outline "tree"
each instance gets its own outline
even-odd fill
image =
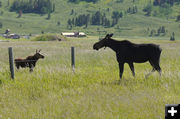
[[[32,13],[45,14],[49,12],[51,13],[55,11],[55,4],[54,4],[49,0],[25,0],[27,1],[23,0],[14,0],[11,6],[10,7],[10,11],[20,12],[18,11],[21,10],[22,10],[23,13]]]
[[[17,18],[20,18],[22,15],[22,10],[20,10],[18,14]]]
[[[149,36],[152,37],[155,33],[156,35],[156,31],[153,29],[152,29]]]
[[[69,0],[69,2],[76,3],[78,3],[82,1],[89,2],[97,3],[96,2],[100,0]]]
[[[159,36],[161,32],[161,27],[159,27],[159,29],[157,31],[157,36]]]
[[[175,33],[173,32],[170,38],[170,41],[175,41]]]
[[[8,1],[7,6],[11,5],[10,4],[9,0]]]
[[[148,5],[144,7],[143,10],[143,11],[147,13],[144,15],[149,16],[150,16],[152,11],[152,5],[149,3],[150,4],[146,4]]]
[[[56,11],[55,10],[55,4],[53,4],[52,12]]]
[[[95,12],[97,13],[91,15],[89,14],[82,14],[76,17],[74,17],[71,19],[70,19],[67,21],[68,27],[79,26],[79,27],[86,26],[83,28],[87,28],[89,24],[94,25],[101,25],[106,27],[110,27],[110,20],[108,20],[105,13],[102,14],[100,11]],[[122,14],[119,15],[122,16]]]
[[[165,31],[165,26],[162,26],[161,29],[161,33],[164,33],[165,35],[166,29]]]
[[[92,14],[92,19],[91,22],[92,20],[92,25],[100,25],[101,23],[101,15],[100,11],[97,11],[93,16]]]
[[[60,21],[58,21],[57,24],[57,26],[60,26]]]
[[[123,17],[123,15],[121,11],[120,13],[117,11],[113,11],[112,15],[113,23],[112,21],[112,26],[116,25],[117,24],[119,19]]]
[[[70,15],[73,15],[74,13],[74,9],[72,9]]]
[[[110,22],[106,17],[105,21],[104,26],[109,27],[110,27]]]
[[[174,5],[174,2],[180,2],[179,0],[154,0],[153,5],[156,6],[161,6],[165,4],[168,4],[172,6]]]
[[[137,6],[135,6],[137,5],[133,6],[133,9],[132,14],[134,14],[138,12]]]
[[[0,7],[2,7],[2,2],[0,0]]]
[[[48,16],[47,19],[48,21],[51,17],[51,12],[48,12]]]
[[[119,3],[123,3],[124,0],[118,0],[115,2]]]
[[[176,21],[180,21],[180,14],[179,16],[178,14],[177,19]]]
[[[0,21],[0,28],[4,27],[3,26],[3,25]]]
[[[68,19],[67,24],[68,24],[68,28],[71,29],[72,29],[72,26],[71,19]]]

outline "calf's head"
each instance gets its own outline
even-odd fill
[[[43,60],[44,56],[41,54],[40,53],[41,50],[36,50],[36,52],[34,56],[38,59],[42,58]]]
[[[98,42],[93,45],[93,49],[98,50],[103,47],[106,47],[107,45],[107,41],[114,35],[112,34],[108,34],[104,37],[106,38],[104,38]]]

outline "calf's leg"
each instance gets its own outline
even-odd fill
[[[15,65],[18,70],[19,68],[19,66],[17,62],[15,60]]]
[[[33,68],[34,68],[33,64],[29,64],[29,71],[32,72],[33,72]]]

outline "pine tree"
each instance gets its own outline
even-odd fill
[[[180,14],[179,16],[178,14],[177,19],[176,21],[180,21]]]
[[[8,0],[8,2],[7,6],[11,5],[10,4],[10,1]]]
[[[57,26],[60,26],[60,21],[58,21],[57,24]]]
[[[55,4],[53,4],[53,8],[52,12],[56,11],[55,10]]]
[[[3,25],[0,21],[0,28],[4,27],[3,26]]]
[[[165,31],[165,26],[162,26],[161,29],[161,33],[164,33],[165,35],[166,29]]]
[[[175,41],[175,33],[173,31],[171,38],[170,36],[170,41]]]
[[[143,11],[147,13],[144,15],[149,16],[150,16],[152,11],[152,5],[149,3],[148,5],[144,7]]]
[[[0,9],[2,6],[2,2],[0,0]]]
[[[71,29],[72,29],[72,24],[71,19],[68,19],[68,23],[67,21],[68,24],[68,28]]]
[[[51,12],[48,12],[48,16],[47,19],[48,21],[51,17]]]

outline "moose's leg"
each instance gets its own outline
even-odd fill
[[[119,63],[119,71],[120,79],[122,79],[122,77],[124,69],[124,63]]]
[[[145,74],[145,78],[148,78],[150,74],[151,75],[154,71],[155,73],[155,68],[153,67],[152,71],[146,75]]]
[[[151,74],[157,70],[158,71],[160,76],[161,76],[161,69],[159,65],[159,61],[157,60],[149,60],[149,61],[153,68],[152,71],[145,76],[146,78]]]
[[[16,66],[19,71],[20,66],[18,65]]]
[[[161,76],[161,68],[159,64],[159,60],[158,59],[154,59],[152,62],[154,66],[153,66],[155,70],[157,70],[160,76]]]
[[[15,65],[18,70],[20,68],[19,64],[15,61]]]
[[[151,72],[145,75],[145,78],[148,78],[154,71],[155,73],[155,66],[153,61],[151,60],[149,60],[149,62],[153,68]]]
[[[158,63],[156,65],[155,63],[155,68],[158,72],[161,77],[161,69]]]
[[[33,68],[34,68],[33,64],[29,64],[29,68],[30,70],[28,71],[33,72]]]
[[[134,77],[135,77],[134,67],[133,62],[129,63],[128,63]]]
[[[33,68],[29,68],[31,69],[28,71],[33,72]]]
[[[16,67],[19,71],[20,66],[17,64],[16,63]]]

